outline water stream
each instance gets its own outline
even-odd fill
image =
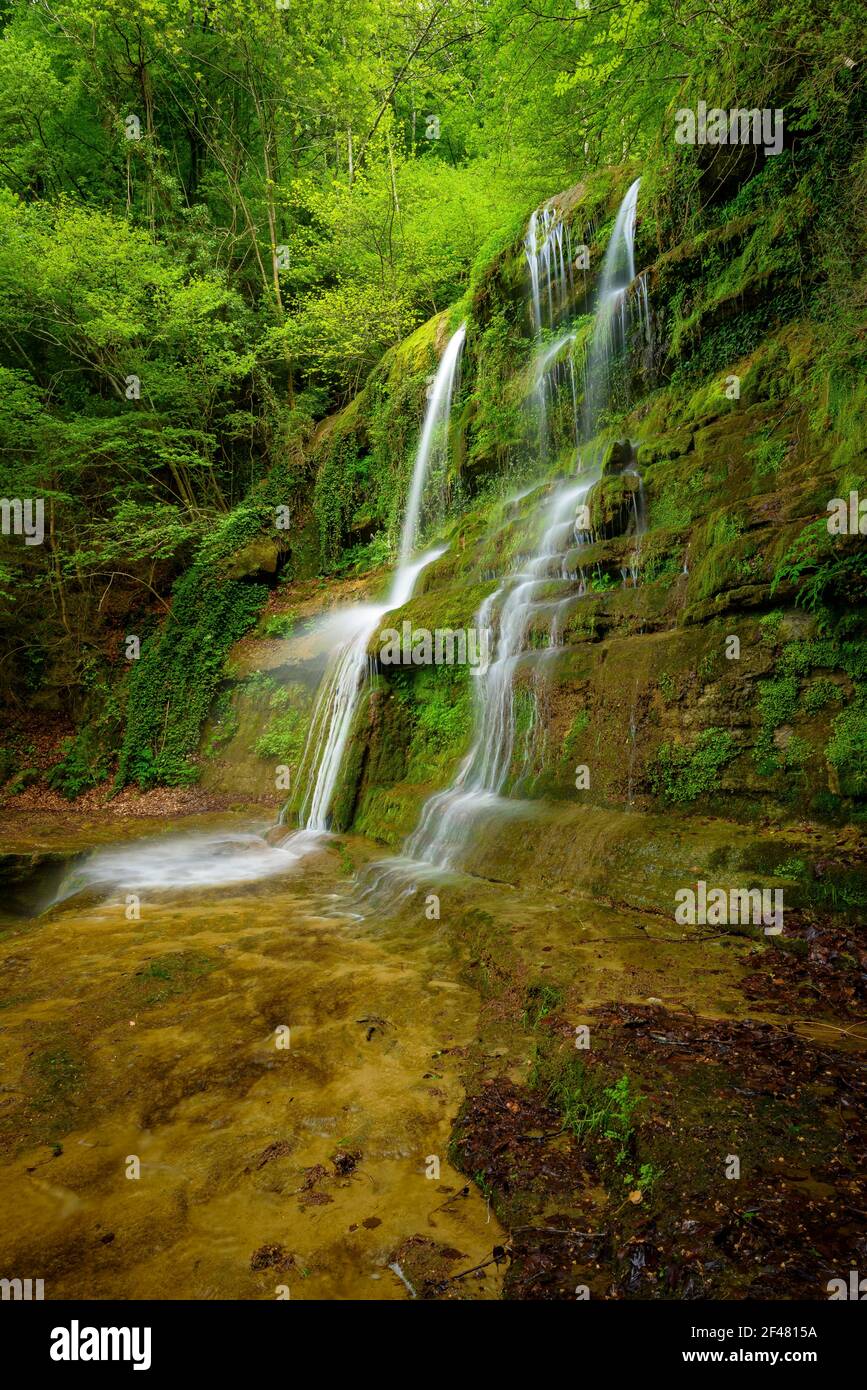
[[[384,603],[355,607],[356,631],[336,653],[320,687],[300,772],[307,785],[299,812],[299,832],[318,835],[329,830],[329,814],[367,670],[367,651],[370,639],[386,612],[403,606],[412,595],[418,575],[443,552],[434,548],[419,558],[413,558],[425,489],[433,465],[441,463],[448,448],[447,437],[452,401],[466,329],[463,323],[450,341],[440,361],[432,386],[415,458],[403,523],[397,567]]]
[[[522,778],[512,769],[516,751],[516,674],[540,654],[528,648],[528,629],[543,614],[549,626],[549,651],[562,643],[565,614],[586,587],[579,553],[591,539],[579,522],[579,514],[599,476],[599,460],[587,447],[607,406],[614,362],[626,347],[634,294],[634,234],[639,180],[633,182],[620,205],[601,269],[593,328],[585,356],[583,402],[579,410],[573,355],[575,332],[564,320],[575,293],[569,229],[552,203],[532,214],[524,244],[528,283],[528,313],[535,344],[529,412],[537,428],[539,472],[548,464],[552,406],[566,386],[570,389],[577,454],[576,474],[555,487],[539,487],[540,499],[530,514],[529,550],[482,603],[475,616],[475,628],[494,637],[494,657],[487,665],[474,669],[474,733],[471,745],[450,786],[429,799],[402,855],[364,876],[363,895],[389,884],[406,886],[407,874],[420,864],[446,870],[458,868],[475,818],[519,811],[520,805],[511,794]],[[447,345],[432,383],[413,466],[402,525],[397,565],[384,600],[343,609],[341,636],[320,686],[299,772],[300,797],[297,829],[272,845],[264,836],[265,827],[161,837],[98,850],[75,865],[57,893],[59,901],[84,887],[148,889],[242,883],[286,872],[329,831],[331,810],[368,669],[369,641],[385,614],[409,601],[421,572],[443,552],[437,548],[415,555],[426,489],[433,473],[442,473],[447,456],[449,420],[466,330],[462,324]],[[538,714],[535,710],[521,755],[526,768]],[[640,324],[646,324],[646,286],[637,293]],[[640,491],[634,502],[637,535],[642,521]]]
[[[383,602],[352,605],[340,612],[341,635],[320,685],[299,773],[304,788],[296,831],[274,845],[264,838],[265,825],[248,832],[204,832],[149,839],[96,851],[73,866],[58,888],[57,902],[85,888],[153,890],[248,882],[286,872],[315,847],[328,830],[331,807],[368,668],[367,651],[371,637],[386,613],[406,604],[422,571],[444,552],[434,547],[419,557],[414,555],[427,482],[433,468],[443,468],[448,446],[448,425],[467,326],[462,323],[447,345],[432,382],[412,472],[402,526],[397,566]]]
[[[577,475],[545,494],[530,518],[538,536],[532,555],[523,557],[482,603],[475,616],[475,627],[495,633],[494,658],[485,669],[475,672],[473,742],[451,785],[429,799],[401,857],[370,868],[362,879],[361,904],[414,891],[413,876],[420,863],[440,871],[459,869],[480,819],[517,812],[521,807],[507,793],[522,779],[513,772],[516,736],[516,676],[521,665],[535,659],[526,642],[531,623],[541,612],[550,611],[549,650],[560,643],[565,609],[582,591],[575,558],[586,539],[578,517],[600,475],[597,460],[579,453]],[[569,234],[557,212],[549,205],[533,214],[524,243],[529,285],[528,311],[536,342],[532,410],[537,413],[540,466],[545,465],[550,435],[549,414],[562,354],[575,335],[567,330],[554,337],[573,291]],[[639,179],[628,188],[618,211],[601,270],[593,329],[585,358],[583,412],[579,422],[573,387],[576,438],[588,442],[608,402],[613,360],[626,347],[630,316],[630,287],[634,279],[634,235]],[[634,500],[636,531],[640,529],[639,499]],[[550,597],[553,584],[562,587],[561,597]],[[537,724],[535,708],[530,730]]]

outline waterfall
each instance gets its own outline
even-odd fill
[[[515,808],[506,795],[515,747],[515,676],[520,663],[537,655],[526,644],[531,619],[552,608],[549,649],[562,640],[562,613],[575,594],[577,576],[568,556],[585,537],[576,519],[599,475],[592,468],[547,495],[537,512],[541,535],[534,555],[519,560],[515,568],[482,603],[475,616],[476,628],[495,633],[494,656],[486,668],[474,671],[474,737],[450,787],[433,795],[424,806],[417,828],[406,842],[403,858],[370,869],[363,879],[363,901],[387,889],[412,893],[411,877],[420,862],[444,870],[459,868],[474,819]],[[532,215],[524,244],[529,284],[529,309],[536,342],[533,397],[540,414],[540,462],[544,462],[547,443],[548,384],[562,352],[573,335],[565,333],[551,342],[545,335],[555,329],[572,292],[568,234],[550,205]],[[621,203],[603,262],[589,350],[586,357],[583,438],[587,440],[608,397],[612,356],[626,338],[628,287],[634,279],[633,244],[639,181],[634,181]],[[548,593],[559,582],[567,592],[552,601]]]
[[[538,338],[544,326],[553,327],[573,298],[574,284],[570,234],[559,213],[550,203],[532,213],[524,242],[525,253],[530,279],[530,312],[534,336]]]
[[[432,384],[421,435],[419,440],[402,529],[397,570],[394,579],[394,587],[399,592],[400,573],[407,568],[415,544],[426,481],[430,475],[444,468],[448,451],[448,433],[452,398],[457,385],[460,359],[466,335],[466,324],[462,323],[445,349]],[[392,608],[406,602],[405,597],[393,597]]]
[[[433,550],[416,560],[412,558],[425,491],[432,465],[444,465],[447,454],[449,417],[467,325],[461,324],[444,351],[430,389],[423,425],[416,452],[402,528],[398,562],[384,603],[360,605],[353,611],[354,623],[350,637],[336,650],[319,690],[300,768],[302,780],[306,775],[306,785],[299,812],[299,829],[320,834],[328,829],[330,810],[368,667],[367,649],[371,638],[384,614],[408,602],[419,574],[443,551]]]
[[[612,364],[618,352],[625,346],[629,321],[629,300],[630,287],[635,279],[634,254],[634,232],[640,179],[636,179],[630,186],[620,206],[601,268],[596,310],[589,348],[585,358],[583,434],[588,439],[594,434],[609,392]]]
[[[492,627],[495,607],[499,602],[497,645],[494,658],[486,669],[479,672],[475,687],[475,739],[451,787],[433,796],[425,806],[418,827],[406,844],[406,853],[412,858],[426,860],[441,867],[452,867],[466,836],[466,823],[483,807],[493,808],[508,778],[514,747],[514,674],[522,657],[528,624],[535,607],[534,594],[562,565],[563,552],[573,529],[575,510],[584,501],[596,478],[591,477],[557,492],[549,504],[547,522],[537,554],[525,563],[526,568],[505,578],[496,591],[484,600],[474,619],[479,630]]]
[[[545,462],[549,454],[548,416],[550,394],[560,385],[563,349],[574,341],[574,332],[563,333],[543,348],[541,340],[544,331],[554,329],[574,297],[574,282],[570,233],[559,212],[550,203],[532,213],[524,241],[524,253],[528,271],[530,320],[536,347],[533,391],[540,462]],[[573,393],[573,409],[577,422],[577,401],[575,392],[574,365],[570,355],[568,365]]]
[[[368,668],[367,647],[383,614],[408,602],[420,572],[444,551],[436,548],[414,559],[412,553],[432,463],[445,465],[448,421],[466,329],[463,323],[447,346],[432,383],[414,464],[403,523],[398,561],[384,603],[352,606],[341,613],[341,637],[319,690],[301,767],[307,778],[297,829],[273,844],[255,832],[207,832],[152,839],[97,850],[65,875],[53,901],[59,902],[82,889],[95,887],[115,892],[120,887],[151,891],[169,888],[191,889],[254,881],[292,869],[329,827],[329,814]]]

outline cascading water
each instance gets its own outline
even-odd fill
[[[400,859],[372,867],[362,878],[362,903],[385,892],[413,893],[412,877],[420,863],[441,870],[458,869],[472,824],[480,817],[507,813],[518,804],[506,798],[515,748],[515,676],[519,666],[539,654],[527,648],[528,630],[534,619],[553,606],[549,643],[552,648],[558,642],[563,611],[581,589],[573,557],[586,538],[575,518],[599,476],[593,470],[548,494],[542,513],[541,539],[534,556],[521,562],[482,603],[474,619],[478,629],[496,631],[495,656],[486,669],[475,671],[474,740],[450,787],[430,797]],[[539,421],[540,452],[544,461],[548,438],[549,374],[572,335],[567,332],[552,342],[547,335],[556,327],[571,294],[571,259],[566,254],[569,239],[556,213],[549,206],[532,216],[525,243],[530,295],[529,309],[536,343],[533,393]],[[585,363],[583,438],[589,440],[607,398],[613,355],[625,341],[628,286],[634,278],[633,241],[639,180],[633,182],[622,201],[603,263],[592,335]],[[559,581],[568,591],[564,597],[550,599],[550,589]]]
[[[534,336],[538,339],[544,328],[554,326],[574,296],[574,282],[570,231],[550,202],[532,213],[524,243],[530,281],[530,310]]]
[[[433,549],[414,562],[404,564],[396,571],[386,602],[378,605],[359,605],[353,609],[354,627],[353,635],[335,654],[319,690],[301,768],[302,777],[306,776],[306,788],[299,812],[299,833],[320,834],[329,829],[329,813],[367,669],[367,649],[372,635],[385,613],[404,604],[411,596],[417,577],[442,551]]]
[[[430,477],[444,468],[448,452],[448,433],[452,401],[458,382],[461,356],[466,336],[466,324],[462,322],[446,347],[434,378],[418,445],[403,521],[397,571],[394,575],[391,608],[407,602],[408,594],[403,594],[402,572],[408,568],[417,537],[426,484]]]
[[[610,388],[611,369],[615,355],[625,346],[629,321],[629,291],[635,278],[634,255],[634,232],[640,179],[636,179],[630,186],[619,208],[601,269],[594,323],[588,351],[585,360],[583,434],[588,439],[594,434]]]
[[[453,867],[466,837],[466,825],[482,807],[492,809],[503,791],[510,772],[515,743],[515,672],[525,653],[525,643],[529,622],[540,606],[534,598],[540,586],[549,584],[553,573],[558,577],[574,526],[575,510],[584,502],[596,478],[592,477],[557,492],[551,501],[540,549],[523,570],[511,575],[482,603],[475,620],[480,631],[492,625],[495,606],[500,600],[496,656],[486,670],[479,672],[476,688],[476,738],[451,787],[428,800],[418,826],[406,845],[408,857],[425,860],[441,867]]]
[[[550,203],[532,213],[524,241],[524,250],[530,290],[529,309],[532,330],[537,346],[533,368],[534,384],[533,391],[540,460],[544,462],[549,455],[549,405],[551,395],[561,383],[564,349],[574,341],[574,332],[564,333],[543,345],[543,333],[556,327],[574,296],[574,281],[570,232],[557,210]],[[574,365],[570,354],[566,369],[570,375],[575,417],[577,422],[577,401]]]
[[[329,813],[367,668],[367,647],[377,624],[387,611],[403,606],[411,597],[418,574],[442,552],[434,549],[416,561],[412,559],[426,483],[434,460],[441,460],[447,450],[447,435],[452,400],[467,327],[463,323],[452,337],[441,359],[432,385],[417,449],[402,527],[398,564],[385,603],[357,607],[357,629],[348,642],[337,652],[320,689],[301,766],[301,776],[307,775],[307,785],[299,814],[299,829],[319,834],[327,830]]]
[[[125,887],[154,890],[172,887],[199,887],[255,880],[284,871],[308,851],[328,829],[329,813],[367,669],[367,646],[383,614],[408,602],[420,572],[443,552],[435,548],[415,560],[412,556],[431,464],[444,462],[450,411],[467,326],[462,324],[450,341],[440,361],[430,391],[403,518],[398,564],[384,603],[359,605],[343,612],[344,632],[320,687],[301,768],[307,782],[299,816],[300,829],[275,846],[255,833],[221,832],[150,839],[97,851],[75,866],[57,890],[57,902],[86,887],[112,888]]]

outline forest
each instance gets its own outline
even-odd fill
[[[0,0],[0,1081],[0,1274],[44,1276],[48,1299],[829,1301],[865,1263],[867,1100],[867,549],[867,160],[864,14],[836,0]]]

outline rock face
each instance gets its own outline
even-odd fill
[[[759,842],[764,827],[802,820],[833,826],[858,817],[867,785],[867,727],[862,692],[867,653],[862,629],[838,586],[804,602],[803,536],[817,533],[849,457],[816,396],[824,345],[803,293],[767,246],[767,221],[715,211],[706,234],[667,246],[663,228],[639,202],[634,296],[647,296],[633,313],[629,350],[612,387],[612,407],[598,438],[576,449],[575,398],[561,369],[549,394],[546,452],[528,426],[534,388],[521,244],[505,247],[475,283],[461,385],[454,411],[447,550],[425,573],[412,600],[388,620],[430,630],[472,626],[480,603],[528,550],[548,488],[595,459],[599,480],[587,498],[588,521],[566,559],[570,584],[550,589],[559,606],[556,627],[544,606],[530,620],[513,679],[514,749],[503,792],[540,809],[541,817],[484,832],[470,855],[477,871],[495,878],[519,857],[523,875],[550,872],[536,852],[544,840],[568,866],[571,846],[598,812],[616,843],[611,814],[660,816],[694,838],[697,815],[716,817],[713,852],[738,864],[744,835]],[[378,667],[358,710],[334,809],[335,828],[358,830],[396,848],[412,829],[428,795],[449,782],[473,735],[473,679],[467,667]],[[591,195],[579,187],[562,203],[575,242],[610,217],[630,176],[624,173]],[[328,430],[363,457],[374,421],[371,389]],[[592,302],[593,279],[574,287],[573,381],[580,375],[583,313]],[[789,231],[772,233],[790,242],[804,235],[804,214],[791,195]],[[394,362],[388,374],[391,407],[407,398]],[[844,577],[853,546],[845,538],[830,560]],[[810,856],[798,858],[790,842],[778,861],[796,858],[808,879]],[[440,320],[418,335],[418,352],[434,341]],[[417,382],[418,353],[407,361],[407,380]],[[587,785],[575,787],[578,768],[589,769]],[[679,873],[683,857],[663,838]],[[538,484],[521,498],[522,481]]]
[[[280,550],[276,541],[264,539],[253,540],[234,556],[227,571],[227,578],[238,579],[253,577],[268,579],[277,574],[280,558]]]

